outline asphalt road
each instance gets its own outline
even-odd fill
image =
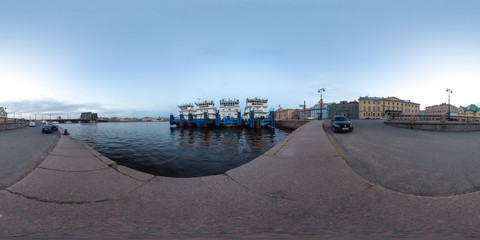
[[[49,152],[56,144],[60,136],[58,131],[53,134],[42,134],[41,130],[42,124],[37,124],[37,127],[24,127],[24,128],[0,131],[0,190],[10,186],[17,182],[32,171],[47,157]]]
[[[480,190],[480,132],[437,132],[414,130],[386,125],[381,120],[353,120],[354,131],[350,133],[332,133],[330,122],[326,121],[324,127],[330,139],[349,166],[358,174],[369,182],[395,191],[422,196],[449,196],[462,194]]]

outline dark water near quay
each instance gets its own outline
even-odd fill
[[[115,161],[119,164],[144,172],[159,176],[178,177],[195,177],[222,174],[229,170],[244,164],[259,156],[275,145],[288,135],[288,132],[278,129],[263,129],[259,130],[228,128],[219,129],[185,128],[171,128],[168,122],[136,122],[132,123],[122,122],[112,123],[70,124],[59,124],[63,128],[67,128],[72,137],[81,140],[105,156]]]

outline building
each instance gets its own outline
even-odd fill
[[[323,109],[320,108],[322,108],[321,104],[315,104],[311,109],[311,117],[315,119],[320,119],[320,113],[322,113],[322,119],[328,119],[328,105],[331,103],[324,103],[323,105]]]
[[[0,123],[6,123],[7,121],[7,114],[6,110],[2,107],[0,107]]]
[[[411,102],[410,100],[402,100],[398,98],[394,97],[389,97],[385,98],[381,97],[359,97],[359,119],[377,119],[386,118],[389,114],[390,116],[407,115],[420,115],[420,104]]]
[[[293,118],[292,115],[295,110],[293,109],[285,109],[279,108],[276,112],[275,110],[275,115],[277,120],[284,119],[291,119]]]
[[[474,104],[472,104],[466,107],[460,107],[460,109],[458,115],[458,116],[469,117],[480,117],[480,108]]]
[[[87,120],[91,122],[96,122],[98,120],[98,116],[97,113],[87,112],[83,112],[85,113],[81,113],[81,115],[80,119],[85,120]]]
[[[305,108],[307,109],[295,109],[292,114],[292,119],[304,119],[311,118],[311,109],[309,108]]]
[[[348,102],[346,101],[342,101],[339,103],[330,103],[328,106],[328,114],[329,118],[331,118],[336,115],[343,115],[350,119],[358,119],[359,115],[359,103],[356,101],[352,101]]]
[[[447,114],[449,110],[449,104],[443,103],[439,105],[427,106],[425,109],[425,115],[447,115]],[[461,109],[450,104],[450,116],[457,116],[460,110]]]

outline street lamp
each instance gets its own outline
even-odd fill
[[[447,118],[449,121],[450,117],[450,94],[454,92],[450,89],[448,88],[447,87],[446,92],[448,92],[448,109]]]
[[[277,115],[276,113],[276,118],[279,119],[280,119],[281,111],[280,113],[281,107],[281,105],[278,105],[278,109],[279,108],[277,112],[279,113]]]
[[[321,101],[320,99],[321,107],[320,116],[320,120],[324,119],[323,118],[323,94],[322,94],[325,90],[325,88],[322,88],[317,91],[321,94]]]

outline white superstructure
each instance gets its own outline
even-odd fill
[[[243,117],[244,118],[248,118],[250,111],[254,110],[254,117],[257,118],[267,118],[268,114],[269,114],[267,102],[268,102],[268,99],[261,99],[257,97],[251,99],[249,98],[246,99],[246,104],[245,111]]]
[[[220,119],[227,118],[225,119],[230,119],[237,118],[237,114],[240,110],[239,101],[238,99],[234,99],[232,100],[228,99],[228,100],[223,99],[221,100],[220,101]]]
[[[182,114],[183,114],[184,118],[188,118],[188,114],[190,113],[194,114],[195,111],[194,108],[193,104],[189,103],[185,104],[178,105],[179,111],[179,115]]]
[[[196,107],[196,109],[193,115],[194,119],[204,119],[204,113],[206,112],[208,116],[209,119],[215,119],[216,109],[213,100],[211,101],[205,101],[207,100],[199,102],[201,101],[195,103]]]

